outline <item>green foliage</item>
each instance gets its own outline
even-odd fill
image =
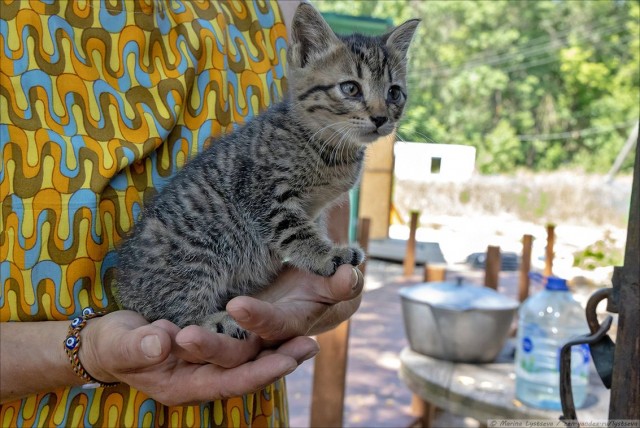
[[[583,250],[574,254],[574,265],[587,270],[592,270],[598,267],[617,266],[623,265],[622,264],[624,256],[621,249],[616,244],[610,233],[607,233],[604,238],[593,243]]]
[[[463,204],[467,204],[470,202],[471,198],[471,192],[467,189],[465,189],[461,191],[459,197],[459,201]]]
[[[547,211],[549,207],[550,203],[550,198],[548,192],[543,191],[538,194],[539,198],[536,205],[533,210],[535,218],[541,218]]]
[[[562,167],[577,167],[588,172],[607,172],[640,115],[640,0],[563,1],[553,0],[527,1],[424,1],[402,0],[366,1],[314,0],[314,4],[322,11],[391,19],[396,23],[416,16],[422,19],[412,50],[408,77],[410,96],[404,123],[400,126],[399,137],[404,140],[474,145],[477,149],[477,163],[479,170],[486,173],[507,172],[523,167],[535,170],[552,170]],[[629,171],[633,163],[630,158],[623,166]]]

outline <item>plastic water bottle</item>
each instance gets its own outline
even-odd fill
[[[516,376],[516,397],[525,404],[540,408],[557,410],[561,409],[559,386],[560,350],[569,339],[589,332],[584,310],[573,298],[564,279],[555,277],[547,277],[544,290],[528,298],[519,309],[519,322],[515,362]],[[590,363],[590,355],[588,344],[572,346],[571,365],[571,375],[574,403],[577,408],[583,406],[586,398]],[[541,279],[541,275],[536,276]]]

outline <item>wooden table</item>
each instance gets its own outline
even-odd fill
[[[415,395],[424,401],[424,409],[440,408],[457,415],[470,417],[485,425],[488,419],[539,419],[558,420],[562,411],[549,411],[528,407],[515,398],[515,376],[513,360],[513,343],[509,342],[494,364],[472,364],[454,363],[425,356],[406,348],[401,352],[399,376]],[[584,408],[578,410],[578,420],[589,421],[602,421],[608,419],[608,412],[610,391],[604,387],[594,372],[590,378],[588,397]],[[423,425],[428,425],[429,417],[422,417]]]

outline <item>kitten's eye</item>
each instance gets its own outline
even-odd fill
[[[402,91],[399,86],[395,85],[390,87],[388,93],[388,97],[390,101],[396,102],[400,101],[403,95]]]
[[[361,89],[357,82],[349,81],[348,82],[344,82],[340,84],[340,88],[343,94],[350,97],[359,97],[361,94]]]

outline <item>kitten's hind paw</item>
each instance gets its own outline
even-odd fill
[[[350,264],[354,266],[358,266],[364,261],[365,257],[363,250],[356,246],[350,246],[348,247],[336,247],[332,249],[324,260],[320,269],[314,269],[314,273],[327,277],[331,276],[335,273],[339,266],[346,264]]]
[[[206,316],[201,322],[200,325],[214,332],[225,334],[237,339],[247,339],[249,335],[249,332],[238,325],[236,321],[225,311]]]

